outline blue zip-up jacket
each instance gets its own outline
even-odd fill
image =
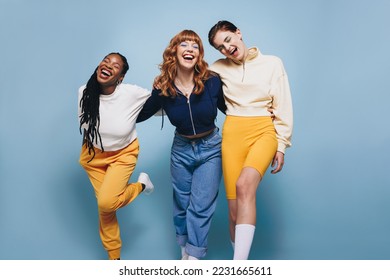
[[[151,95],[147,100],[137,119],[137,122],[141,122],[149,118],[161,109],[166,113],[172,125],[176,127],[177,134],[178,133],[185,136],[190,136],[205,132],[215,128],[215,121],[217,114],[217,107],[221,112],[225,113],[226,107],[223,95],[222,82],[218,76],[211,76],[205,83],[204,91],[200,94],[191,94],[189,100],[176,88],[178,95],[175,97],[168,97],[161,95],[160,96],[161,90],[154,89]]]

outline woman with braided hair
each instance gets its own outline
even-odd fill
[[[121,84],[129,67],[125,57],[118,53],[109,53],[100,63],[87,83],[79,89],[79,102],[78,113],[80,125],[80,130],[83,134],[83,142],[79,162],[85,170],[93,186],[97,200],[100,229],[100,236],[104,247],[108,254],[108,259],[120,259],[121,242],[119,226],[116,215],[116,211],[132,202],[141,192],[148,194],[155,188],[146,173],[141,173],[136,183],[128,183],[135,168],[139,152],[139,144],[135,127],[136,119],[144,104],[150,95],[149,91],[135,85]]]

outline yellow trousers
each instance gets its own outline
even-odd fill
[[[79,161],[81,165],[85,170],[89,178],[94,189],[98,207],[100,235],[102,243],[108,254],[109,259],[115,259],[120,258],[121,242],[119,226],[116,215],[116,210],[127,205],[137,197],[142,190],[142,185],[138,182],[129,184],[128,182],[135,168],[139,152],[139,144],[137,139],[126,147],[120,150],[112,152],[103,152],[95,147],[96,154],[92,161],[88,162],[92,155],[88,153],[88,149],[85,144],[82,147]]]

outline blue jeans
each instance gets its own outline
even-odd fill
[[[185,247],[188,254],[197,258],[201,258],[205,256],[207,251],[207,239],[213,214],[215,210],[217,197],[222,174],[221,157],[221,138],[218,127],[211,134],[199,139],[188,139],[176,133],[173,142],[171,152],[171,174],[173,186],[173,217],[176,233],[176,238],[179,245]]]

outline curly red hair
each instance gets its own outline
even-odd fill
[[[162,95],[167,96],[171,96],[175,97],[177,94],[176,90],[174,86],[174,80],[177,74],[177,48],[180,43],[186,41],[192,41],[198,44],[199,48],[199,56],[198,61],[195,67],[194,75],[194,79],[195,87],[193,93],[198,94],[202,93],[204,89],[204,82],[210,77],[211,73],[208,68],[208,64],[204,59],[204,49],[201,38],[198,35],[198,34],[191,30],[183,30],[172,38],[169,44],[163,53],[163,62],[159,66],[161,73],[155,80],[155,85],[158,85],[158,88],[162,90]]]

